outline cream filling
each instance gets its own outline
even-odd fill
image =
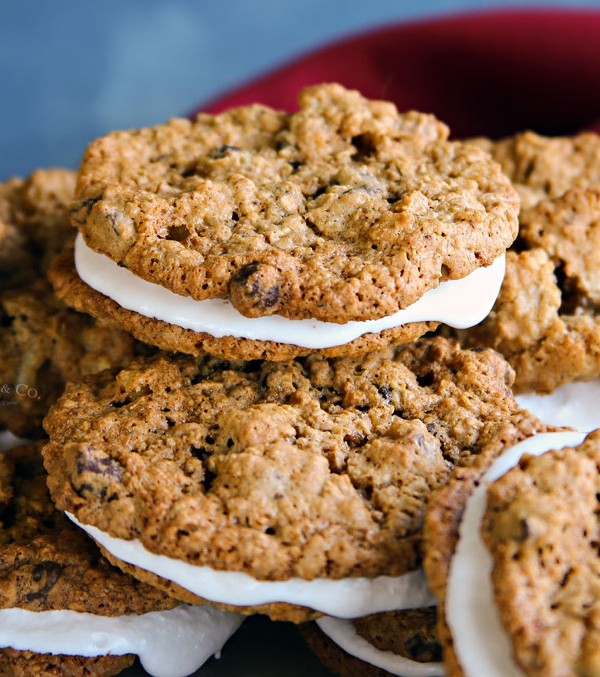
[[[585,437],[584,433],[577,432],[540,433],[525,440],[504,452],[491,466],[467,501],[459,531],[459,540],[451,563],[447,586],[446,609],[446,619],[452,634],[454,649],[464,673],[468,677],[522,677],[522,673],[514,661],[508,636],[501,624],[499,614],[494,599],[491,576],[493,566],[491,557],[482,539],[481,526],[487,503],[487,487],[516,465],[524,454],[540,455],[554,448],[579,445]]]
[[[393,675],[398,675],[402,677],[437,677],[444,674],[443,664],[435,662],[423,663],[414,661],[389,651],[379,650],[358,634],[352,621],[328,617],[323,617],[316,621],[320,629],[342,649],[347,653],[361,660],[386,671]]]
[[[31,443],[31,440],[19,438],[14,435],[8,431],[4,431],[0,433],[0,452],[7,451],[12,448],[23,445]]]
[[[499,256],[490,267],[479,268],[464,278],[445,282],[427,292],[414,304],[390,316],[375,320],[353,321],[343,324],[313,320],[293,320],[275,315],[256,318],[243,317],[226,299],[210,299],[199,301],[173,293],[160,285],[143,280],[105,256],[90,249],[79,233],[75,243],[75,265],[80,278],[90,287],[108,297],[125,309],[181,327],[218,338],[230,336],[254,340],[273,341],[316,350],[342,345],[368,333],[377,333],[409,323],[428,321],[439,321],[458,328],[467,328],[480,322],[488,315],[498,295],[505,272],[505,255]]]
[[[80,523],[73,515],[67,512],[67,516],[116,558],[169,580],[198,596],[210,601],[237,606],[251,606],[279,602],[298,605],[316,610],[328,615],[344,618],[354,618],[377,612],[405,608],[418,608],[435,604],[421,569],[397,577],[381,576],[373,578],[316,579],[308,580],[293,578],[283,581],[260,581],[243,572],[218,571],[206,566],[200,566],[148,551],[139,540],[126,540],[113,537],[94,526]]]
[[[89,657],[112,655],[136,654],[147,672],[155,677],[183,677],[194,672],[222,647],[243,621],[243,617],[237,614],[222,612],[213,607],[181,605],[170,610],[134,615],[111,617],[65,610],[34,612],[18,608],[0,609],[0,646],[40,653],[75,655]]]
[[[589,432],[600,427],[600,378],[587,382],[573,382],[562,385],[550,394],[541,395],[533,393],[518,395],[516,399],[520,406],[527,409],[544,422],[550,425],[574,427],[581,431]]]

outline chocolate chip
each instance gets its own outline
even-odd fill
[[[107,456],[100,456],[93,447],[89,446],[85,451],[78,452],[76,459],[76,465],[77,473],[80,474],[87,472],[100,475],[121,481],[124,473],[123,467],[115,460]]]
[[[34,566],[32,570],[32,578],[34,582],[42,584],[38,590],[26,593],[26,601],[33,601],[39,599],[45,599],[50,591],[54,586],[62,575],[63,567],[55,562],[45,561]]]

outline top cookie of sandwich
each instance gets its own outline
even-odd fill
[[[406,307],[445,280],[461,278],[503,253],[517,234],[518,197],[496,163],[479,147],[447,141],[448,129],[433,117],[415,112],[400,115],[392,103],[368,100],[338,85],[320,85],[300,92],[298,113],[288,114],[257,105],[235,109],[217,116],[201,114],[193,121],[178,119],[154,128],[112,133],[90,144],[80,169],[72,218],[90,247],[116,261],[140,277],[195,299],[226,298],[246,317],[276,314],[290,318],[341,322],[382,318]]]

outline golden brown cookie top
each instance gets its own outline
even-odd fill
[[[488,506],[482,529],[483,537],[494,561],[493,581],[496,605],[499,609],[503,625],[510,638],[515,658],[526,675],[596,675],[600,661],[600,558],[598,550],[600,531],[600,431],[592,434],[578,447],[555,450],[538,457],[525,456],[519,464],[490,486],[488,493]]]
[[[523,209],[528,209],[544,199],[560,197],[570,188],[600,185],[600,136],[592,133],[585,133],[570,137],[545,137],[529,131],[508,138],[494,144],[490,148],[493,157],[501,164],[504,171],[514,184],[520,195]]]
[[[150,551],[221,570],[238,570],[263,579],[398,575],[418,566],[423,511],[431,491],[444,482],[457,460],[477,453],[487,436],[505,419],[520,411],[511,394],[512,370],[494,351],[463,351],[438,338],[355,358],[326,359],[317,355],[287,363],[240,362],[160,356],[136,363],[114,375],[104,372],[69,387],[44,422],[52,440],[44,449],[50,489],[59,507],[118,538],[139,539]]]
[[[418,113],[399,114],[391,103],[369,100],[338,85],[320,85],[300,92],[298,113],[288,114],[257,105],[213,116],[202,114],[192,121],[178,119],[154,128],[108,134],[89,145],[80,170],[72,218],[92,248],[110,257],[139,276],[196,299],[227,297],[242,314],[252,317],[276,313],[294,319],[310,318],[338,322],[372,319],[389,315],[408,305],[445,280],[463,277],[481,265],[488,265],[510,245],[516,235],[518,200],[513,188],[490,157],[475,145],[448,142],[448,128],[431,116]]]
[[[3,455],[0,467],[0,482],[2,487],[11,486],[11,497],[2,490],[0,498],[0,609],[17,607],[34,611],[62,609],[112,616],[143,613],[173,608],[176,602],[154,588],[140,583],[111,566],[101,555],[96,545],[61,513],[55,509],[48,494],[39,445],[11,449]]]

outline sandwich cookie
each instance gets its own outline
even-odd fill
[[[518,238],[507,255],[507,271],[499,297],[492,311],[483,323],[460,334],[466,345],[493,347],[507,358],[516,371],[515,389],[522,397],[519,401],[549,423],[560,425],[572,425],[587,431],[600,426],[600,417],[593,405],[599,388],[600,364],[600,255],[600,136],[588,134],[567,138],[546,138],[528,133],[490,145],[491,151],[513,181],[523,200]]]
[[[300,626],[300,632],[311,649],[329,669],[343,677],[387,677],[392,674],[404,677],[439,677],[444,673],[441,661],[441,648],[437,640],[435,625],[435,608],[426,608],[387,612],[352,620],[348,620],[326,617],[319,619],[314,623]]]
[[[235,109],[217,116],[199,115],[194,121],[176,120],[153,128],[113,133],[90,144],[79,172],[72,220],[84,237],[77,245],[75,262],[70,254],[51,274],[58,293],[66,302],[104,319],[112,319],[141,339],[170,350],[181,350],[197,355],[206,351],[228,358],[283,360],[318,351],[328,356],[362,353],[392,343],[411,341],[441,321],[465,322],[461,316],[448,319],[444,301],[425,311],[412,306],[430,292],[473,275],[469,289],[479,289],[482,277],[497,290],[502,276],[502,256],[517,234],[518,197],[497,164],[479,147],[447,141],[448,128],[431,116],[417,113],[400,114],[391,103],[369,100],[338,85],[321,85],[300,92],[298,113],[288,114],[260,106]],[[119,265],[125,279],[140,278],[135,294],[110,279]],[[463,313],[467,313],[463,285],[456,290]],[[496,292],[490,293],[478,319],[488,312]],[[95,265],[103,265],[103,273],[95,275]]]
[[[456,473],[446,487],[433,495],[426,521],[426,549],[425,566],[431,586],[439,601],[439,632],[444,650],[444,661],[447,675],[535,675],[598,674],[600,662],[598,614],[600,607],[598,540],[598,497],[600,493],[600,433],[558,432],[536,435],[514,446],[507,444],[491,464],[480,463]]]
[[[487,438],[507,419],[525,421],[534,431],[542,425],[518,407],[511,394],[512,369],[495,352],[463,350],[438,337],[356,358],[325,358],[315,355],[288,363],[228,362],[208,357],[160,356],[138,361],[118,372],[104,372],[70,385],[44,422],[51,439],[43,451],[53,500],[99,543],[110,559],[129,572],[190,603],[206,600],[228,609],[267,613],[273,618],[301,622],[322,614],[351,618],[398,608],[396,601],[401,596],[409,609],[425,606],[431,601],[420,571],[422,517],[431,492],[445,482],[458,460],[476,456]]]
[[[50,258],[74,238],[74,231],[68,224],[67,205],[73,196],[75,174],[66,170],[37,170],[25,181],[14,179],[0,186],[0,218],[8,235],[9,245],[0,241],[0,429],[5,428],[20,436],[39,437],[42,433],[41,422],[50,405],[61,394],[65,381],[107,368],[126,365],[142,346],[124,331],[101,326],[87,315],[74,312],[57,299],[45,276]]]
[[[192,607],[180,604],[163,593],[128,576],[110,565],[101,555],[94,543],[54,508],[48,496],[39,447],[32,445],[3,452],[0,459],[0,673],[13,676],[40,675],[114,675],[133,663],[136,653],[149,674],[159,677],[181,677],[192,673],[222,646],[241,623],[242,617],[225,613],[211,607]]]

